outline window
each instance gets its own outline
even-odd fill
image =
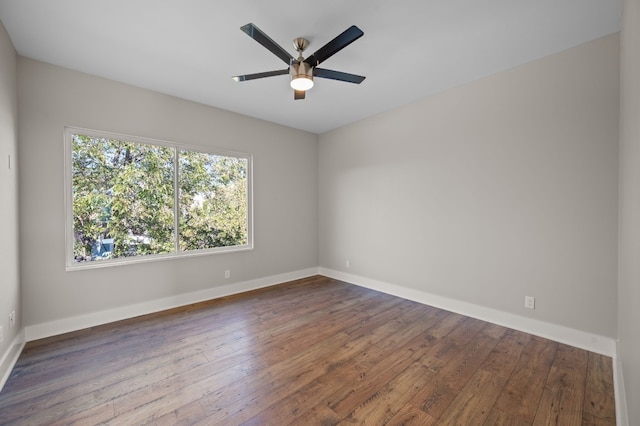
[[[103,265],[176,256],[182,256],[252,248],[251,223],[251,157],[247,155],[182,146],[172,143],[74,128],[65,128],[65,141],[67,168],[67,268]]]

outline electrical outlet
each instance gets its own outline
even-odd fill
[[[346,268],[350,268],[350,260],[346,260],[345,264]]]
[[[231,275],[231,271],[229,270],[225,270],[224,276],[225,274],[225,279],[231,278],[230,277]]]
[[[534,309],[535,309],[535,298],[531,296],[525,296],[525,308]]]
[[[15,310],[10,313],[9,318],[10,327],[13,328],[15,325]]]
[[[4,342],[3,341],[3,327],[4,326],[0,325],[0,343]]]

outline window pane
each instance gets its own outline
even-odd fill
[[[248,159],[181,150],[179,154],[179,247],[181,251],[186,251],[219,247],[239,246],[248,244],[247,177]]]
[[[174,149],[166,147],[74,134],[72,138],[72,198],[74,242],[74,262],[79,262],[174,252]]]
[[[168,142],[67,127],[65,131],[67,185],[65,194],[67,202],[67,270],[85,267],[115,265],[138,261],[252,249],[251,224],[251,156],[244,154],[236,154],[212,151],[206,152]]]

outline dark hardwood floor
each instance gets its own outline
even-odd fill
[[[154,314],[28,343],[0,396],[0,424],[39,425],[129,425],[142,424],[165,425],[285,425],[289,424],[310,425],[356,424],[377,425],[615,425],[612,359],[559,343],[323,277],[317,276],[265,289]]]

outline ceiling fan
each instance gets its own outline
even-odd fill
[[[289,66],[285,69],[237,76],[232,77],[237,82],[281,75],[290,74],[291,78],[291,86],[294,90],[294,100],[304,99],[306,91],[313,87],[313,77],[318,77],[359,84],[363,81],[366,77],[317,67],[321,63],[365,34],[359,28],[353,25],[305,59],[301,54],[309,45],[308,39],[300,38],[293,39],[293,46],[300,56],[296,59],[256,26],[252,22],[241,27],[241,30],[281,59]]]

